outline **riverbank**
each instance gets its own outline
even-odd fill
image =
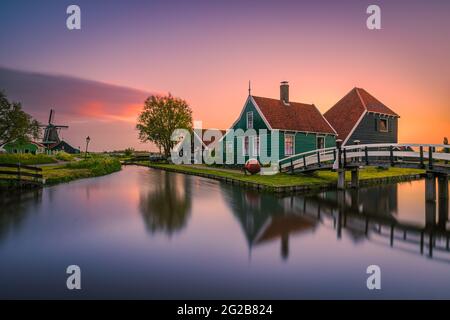
[[[113,173],[121,170],[121,165],[118,159],[107,157],[95,157],[93,158],[69,163],[62,166],[48,166],[42,167],[42,173],[45,180],[45,185],[52,185],[80,179],[101,176]]]
[[[133,165],[138,165],[167,171],[193,175],[204,177],[242,186],[249,188],[262,190],[279,193],[304,192],[318,190],[335,189],[337,182],[337,173],[330,171],[317,171],[311,174],[302,174],[292,175],[281,173],[272,176],[262,175],[245,175],[241,172],[237,170],[223,169],[204,166],[180,165],[156,163],[151,163],[147,161],[131,163]],[[399,168],[392,167],[387,169],[382,169],[374,167],[368,167],[360,170],[360,185],[365,186],[379,184],[416,180],[421,178],[424,173],[424,170]],[[349,186],[350,180],[350,172],[346,172],[346,179]]]
[[[102,176],[116,172],[121,170],[121,164],[119,160],[115,158],[95,155],[85,160],[78,159],[70,162],[62,162],[50,164],[39,165],[42,170],[41,172],[45,186],[68,182],[80,179]],[[21,188],[22,184],[18,184],[16,180],[17,176],[17,169],[13,168],[9,169],[4,167],[3,172],[11,171],[11,176],[3,175],[0,181],[0,188],[5,189],[16,189]],[[25,184],[29,187],[33,187],[33,184]],[[33,179],[31,176],[29,179]]]

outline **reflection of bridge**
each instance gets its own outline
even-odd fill
[[[427,200],[435,201],[436,197],[435,181],[437,177],[439,181],[439,192],[440,196],[448,197],[448,176],[450,173],[450,166],[448,163],[450,160],[449,145],[400,144],[377,144],[353,145],[341,147],[338,141],[338,148],[330,148],[320,149],[298,154],[285,158],[279,161],[279,167],[281,172],[293,173],[303,173],[321,170],[327,170],[335,169],[338,173],[338,181],[337,185],[339,189],[345,189],[345,170],[351,170],[351,187],[359,187],[359,168],[365,166],[374,166],[412,168],[423,169],[427,171],[427,179],[426,194]],[[443,152],[438,152],[436,148],[443,148]]]
[[[325,207],[329,209],[329,213],[332,217],[336,227],[338,237],[341,237],[342,229],[349,228],[349,221],[351,221],[354,228],[359,229],[368,239],[370,230],[382,236],[388,236],[390,240],[390,246],[394,247],[394,240],[412,244],[419,245],[421,255],[424,251],[424,246],[427,245],[428,249],[428,255],[432,258],[434,250],[443,251],[450,253],[450,230],[447,230],[448,212],[448,199],[440,199],[439,204],[439,210],[437,210],[436,203],[427,201],[425,207],[425,225],[409,222],[401,221],[390,215],[385,216],[378,214],[364,212],[364,214],[358,206],[359,200],[359,190],[352,191],[337,191],[335,199],[327,199],[326,193],[313,196],[312,198],[319,203],[321,208]],[[346,198],[350,195],[350,205]],[[384,230],[388,230],[387,234]]]
[[[417,223],[399,220],[397,216],[397,184],[392,184],[367,188],[332,191],[311,195],[293,195],[280,198],[270,195],[249,190],[244,192],[238,188],[226,187],[223,191],[232,193],[228,196],[234,200],[230,202],[234,213],[239,220],[250,249],[264,242],[281,239],[281,256],[286,259],[289,254],[289,237],[292,235],[315,231],[319,224],[335,229],[339,239],[344,231],[355,241],[368,240],[377,244],[382,236],[388,240],[388,246],[403,250],[406,245],[412,245],[416,247],[413,252],[423,254],[426,250],[431,258],[435,252],[450,254],[449,242],[450,238],[450,231],[447,225],[449,220],[448,213],[448,199],[440,198],[437,207],[436,202],[426,202],[424,218],[424,223]],[[443,261],[450,263],[450,258]]]

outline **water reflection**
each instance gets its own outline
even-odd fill
[[[329,226],[335,229],[337,239],[342,238],[343,231],[354,243],[365,241],[378,241],[383,238],[388,239],[390,247],[401,249],[393,244],[403,242],[415,245],[415,253],[423,255],[426,246],[428,256],[433,258],[433,252],[437,250],[446,253],[450,259],[449,240],[450,232],[447,226],[449,220],[448,203],[448,198],[441,198],[438,205],[434,202],[426,202],[423,223],[413,223],[398,217],[398,184],[393,184],[360,189],[353,189],[342,191],[331,191],[308,195],[294,195],[279,197],[250,190],[243,190],[237,187],[222,186],[224,197],[241,226],[250,250],[255,246],[263,243],[278,240],[281,244],[280,254],[286,260],[289,255],[289,236],[309,232],[314,232],[319,224]]]
[[[314,232],[317,224],[317,221],[301,214],[295,207],[291,201],[293,198],[278,199],[274,200],[273,194],[261,193],[251,190],[243,190],[237,187],[223,186],[224,195],[235,216],[239,221],[245,236],[250,252],[253,246],[276,240],[280,241],[280,253],[283,259],[287,259],[289,255],[289,236],[293,234],[298,234],[304,232]]]
[[[186,225],[191,212],[191,204],[192,200],[191,189],[191,180],[189,176],[178,174],[174,174],[163,171],[158,171],[151,177],[154,179],[148,187],[148,189],[141,191],[139,203],[139,208],[144,220],[147,230],[151,233],[163,232],[170,236],[170,235],[183,229]]]
[[[21,224],[24,222],[28,213],[32,212],[32,208],[41,203],[42,199],[42,190],[40,189],[23,192],[0,190],[0,241],[4,239],[11,230],[19,229]]]

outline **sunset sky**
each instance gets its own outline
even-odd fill
[[[205,127],[228,128],[238,116],[247,96],[248,80],[252,81],[252,94],[279,98],[279,82],[287,79],[290,83],[291,101],[314,103],[323,113],[355,86],[364,88],[400,115],[399,142],[418,142],[441,143],[444,136],[450,136],[450,1],[363,1],[269,1],[259,0],[195,1],[102,1],[98,0],[44,1],[14,1],[0,2],[0,88],[13,100],[22,102],[25,110],[42,122],[47,120],[50,107],[56,109],[56,122],[70,126],[63,137],[75,146],[82,146],[86,135],[92,136],[92,149],[99,151],[127,148],[150,149],[148,144],[140,144],[134,127],[136,117],[146,97],[152,93],[171,93],[188,101],[194,110],[194,119],[203,121]],[[74,3],[81,7],[82,30],[70,31],[66,28],[66,7]],[[369,30],[366,26],[366,9],[371,3],[381,6],[382,30]]]

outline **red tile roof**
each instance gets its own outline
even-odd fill
[[[337,132],[338,134],[338,138],[345,141],[348,136],[351,132],[364,112],[371,112],[380,113],[392,116],[399,117],[399,115],[397,114],[363,89],[355,87],[324,114],[324,116]]]
[[[284,104],[281,100],[254,96],[252,96],[257,105],[272,128],[275,129],[286,130],[321,133],[336,134],[332,127],[328,123],[314,104],[306,104],[294,102],[290,102],[289,105]]]
[[[355,89],[359,94],[363,103],[365,106],[368,112],[372,112],[385,114],[387,115],[399,117],[399,115],[392,110],[367,92],[365,89],[359,88],[355,88]]]

